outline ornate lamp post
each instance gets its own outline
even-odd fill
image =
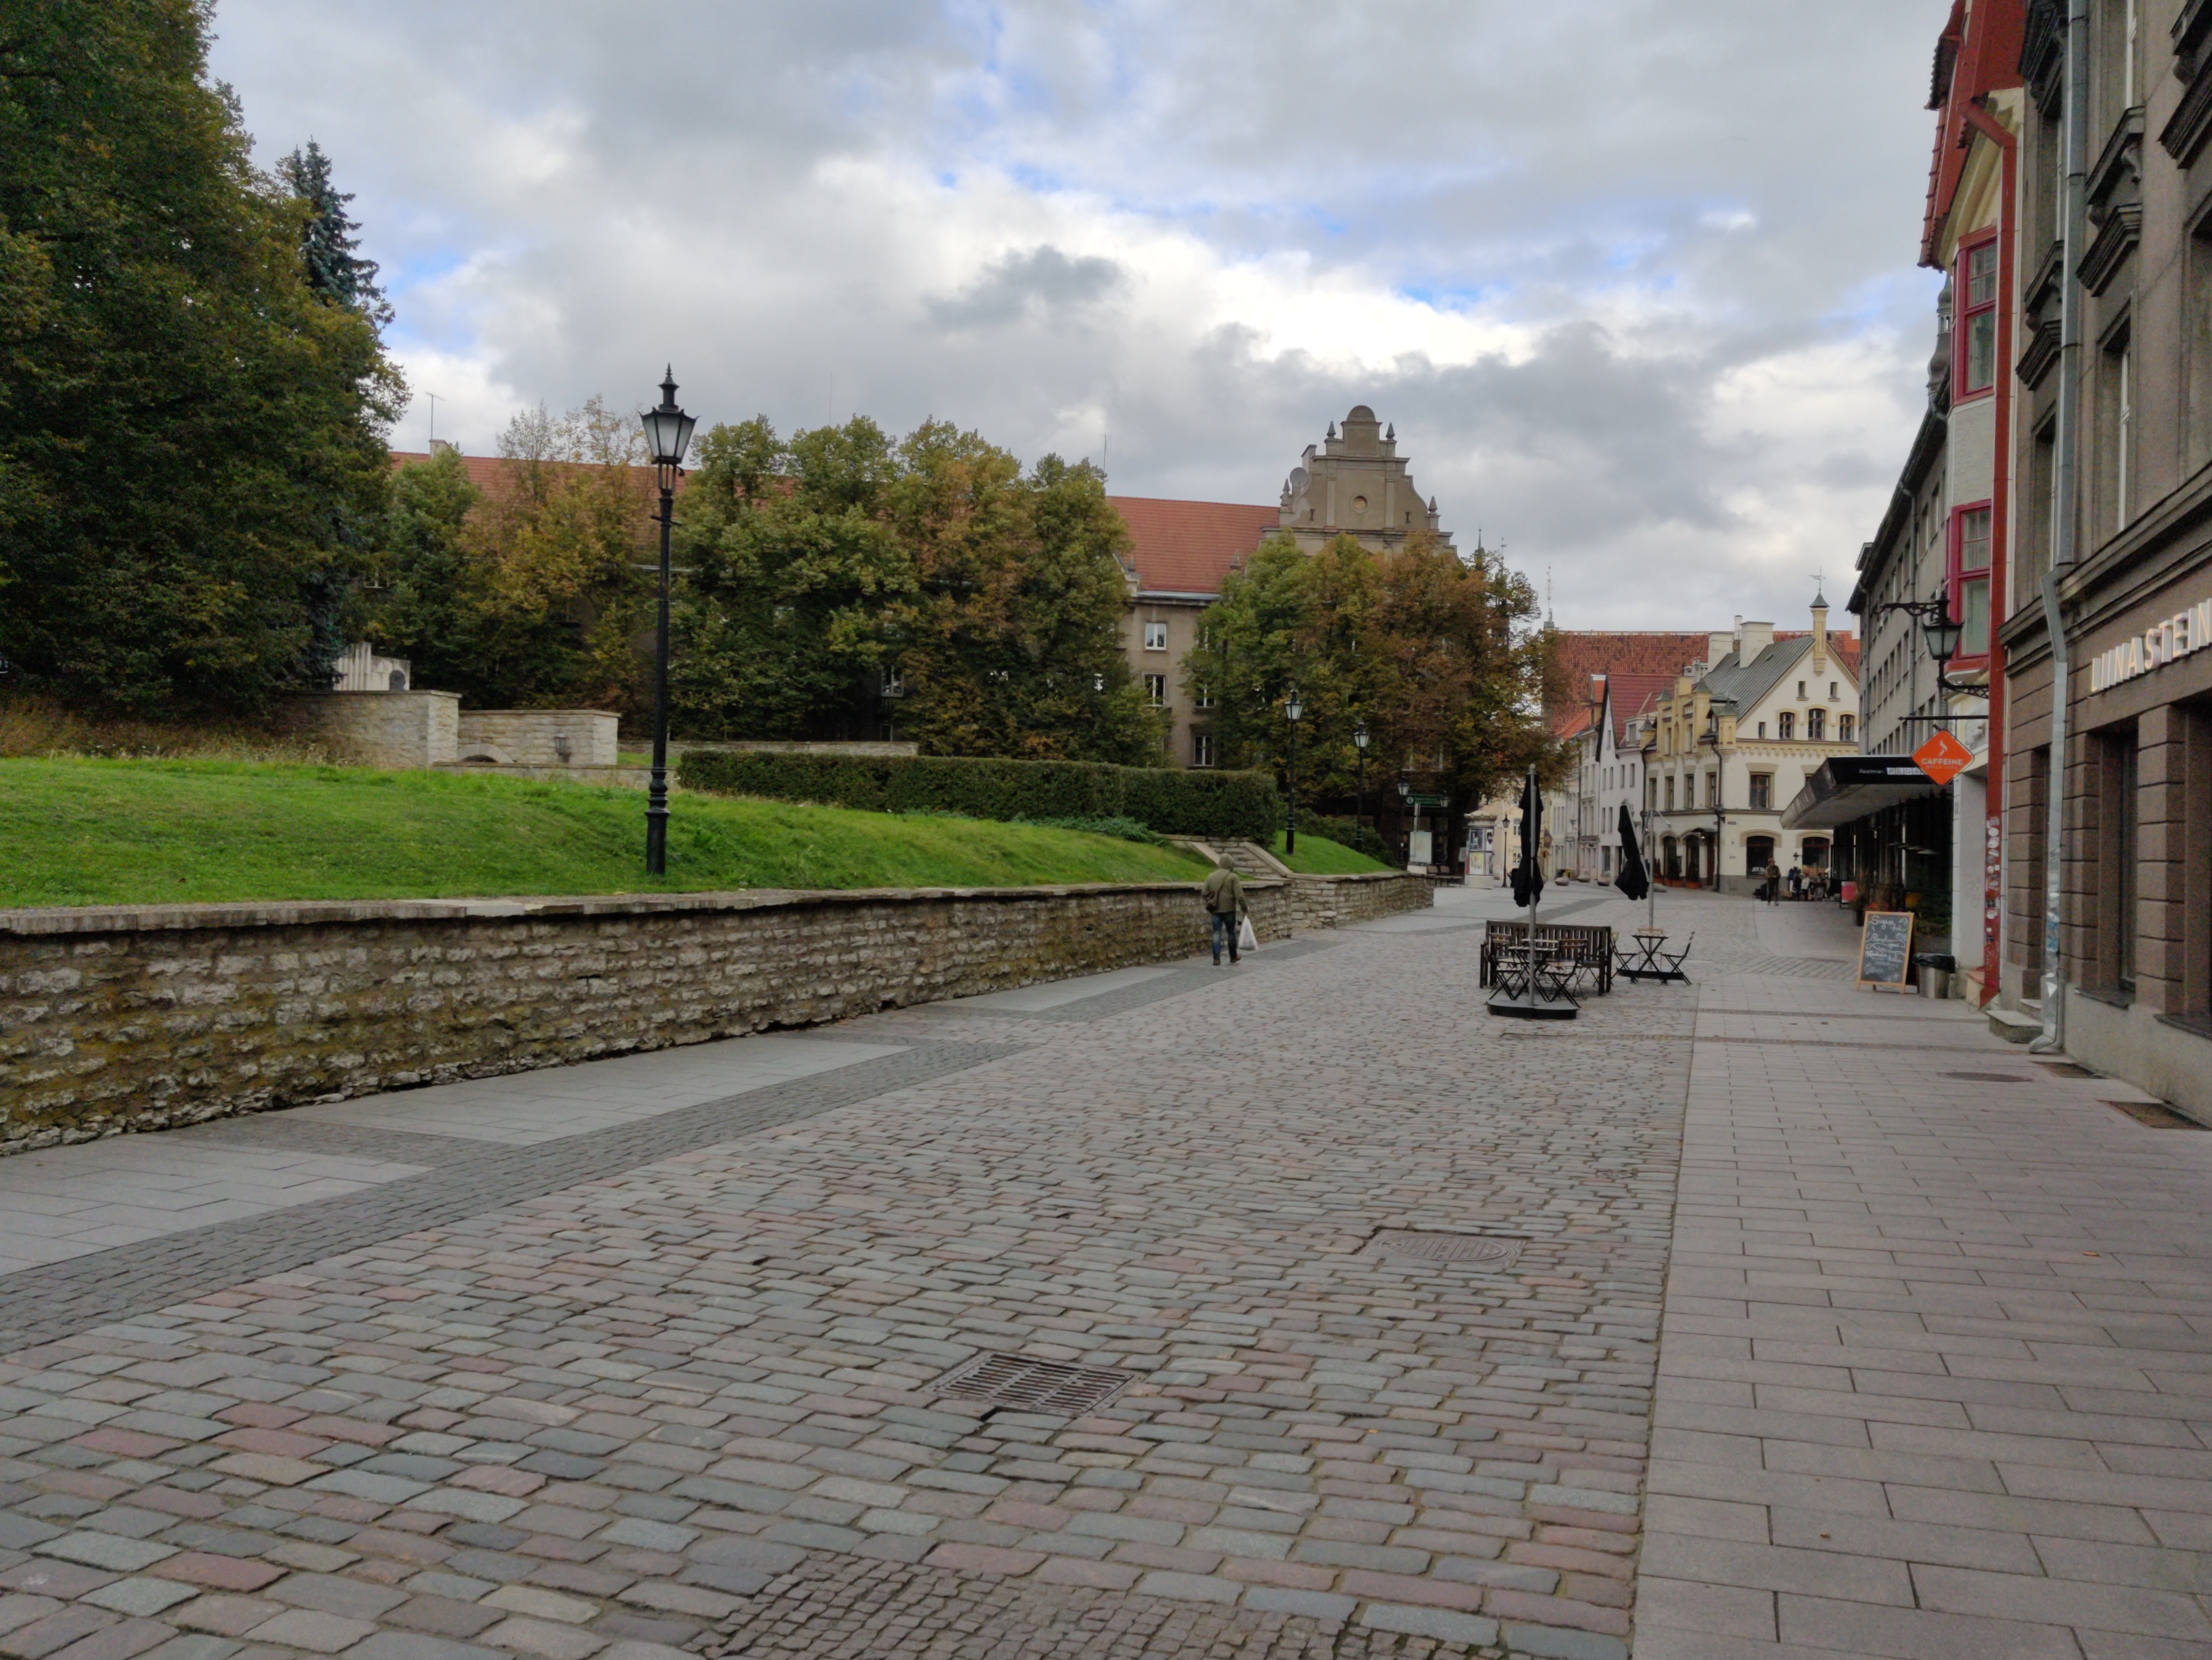
[[[1365,752],[1369,744],[1369,735],[1363,721],[1355,725],[1352,738],[1356,751],[1358,782],[1356,801],[1355,831],[1364,824],[1364,770]]]
[[[1288,782],[1288,801],[1285,845],[1286,854],[1296,853],[1297,781],[1297,734],[1304,711],[1302,701],[1295,686],[1290,691],[1285,702],[1285,712],[1289,727]]]
[[[638,417],[658,475],[659,496],[659,545],[653,742],[647,811],[647,873],[656,877],[665,874],[666,822],[668,818],[666,769],[671,557],[673,489],[696,421],[676,404],[672,365],[665,373],[660,404]]]

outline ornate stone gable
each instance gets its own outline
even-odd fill
[[[1358,404],[1338,423],[1332,423],[1322,446],[1308,445],[1298,465],[1286,478],[1281,497],[1279,526],[1310,552],[1342,534],[1351,534],[1364,545],[1379,550],[1395,545],[1417,531],[1434,534],[1448,546],[1450,536],[1441,530],[1434,499],[1424,499],[1409,472],[1407,460],[1398,455],[1394,425],[1386,431],[1370,407]]]

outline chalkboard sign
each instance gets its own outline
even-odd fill
[[[1869,913],[1865,915],[1857,982],[1861,989],[1908,991],[1914,989],[1911,982],[1911,946],[1914,918],[1911,913]]]

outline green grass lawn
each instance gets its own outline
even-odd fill
[[[1084,833],[951,818],[896,815],[678,793],[672,800],[666,879],[649,882],[643,872],[644,792],[488,777],[231,762],[65,759],[0,759],[0,908],[298,898],[334,899],[793,888],[1019,885],[1071,882],[1200,879],[1204,863],[1180,850]]]
[[[1301,830],[1295,855],[1285,854],[1284,833],[1277,831],[1269,851],[1297,873],[1319,875],[1341,875],[1384,871],[1392,868],[1341,843]]]

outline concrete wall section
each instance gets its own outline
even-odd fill
[[[290,699],[279,721],[290,731],[328,740],[361,764],[395,769],[417,769],[448,763],[456,760],[460,717],[459,694],[432,691],[365,691],[304,695]]]
[[[1204,948],[1204,919],[1195,885],[1158,884],[1024,889],[732,893],[520,900],[295,903],[0,912],[0,1152],[696,1042],[1188,957]],[[1249,884],[1255,926],[1263,939],[1431,905],[1434,886],[1425,878],[1394,874]]]
[[[457,759],[465,762],[482,757],[500,764],[541,768],[571,766],[612,767],[618,763],[617,742],[619,716],[612,713],[585,709],[529,709],[522,710],[471,710],[459,714]]]

